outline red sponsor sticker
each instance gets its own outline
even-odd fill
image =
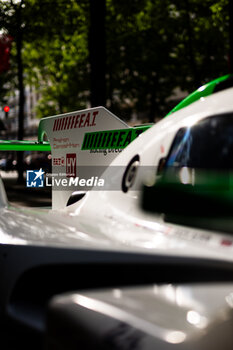
[[[227,239],[222,239],[221,241],[221,245],[226,246],[231,246],[233,242],[231,240]]]
[[[66,176],[69,177],[76,177],[76,164],[77,162],[76,153],[68,153],[70,154],[66,154]]]
[[[53,158],[53,166],[64,166],[65,164],[64,157],[57,157]]]
[[[163,145],[161,145],[160,148],[161,153],[164,153],[165,150]]]
[[[53,127],[53,131],[69,130],[79,128],[83,128],[96,126],[96,116],[98,115],[99,111],[94,111],[86,113],[69,116],[60,117],[55,119],[54,122]]]

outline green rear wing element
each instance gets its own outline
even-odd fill
[[[81,150],[86,150],[109,149],[123,149],[126,147],[142,133],[152,126],[143,126],[132,128],[116,130],[111,130],[95,132],[90,132],[85,134],[83,141]]]
[[[1,140],[0,143],[0,151],[46,151],[50,152],[51,150],[51,148],[49,142],[36,142],[30,141],[6,140]]]
[[[82,150],[108,149],[113,149],[117,148],[122,149],[124,148],[135,139],[143,132],[152,126],[147,124],[147,126],[143,126],[120,130],[114,130],[86,133],[82,145]],[[25,141],[11,140],[0,140],[0,151],[41,151],[50,152],[51,148],[50,143],[46,141],[40,142],[23,140]]]
[[[233,86],[233,77],[232,73],[227,75],[223,76],[212,81],[200,87],[184,99],[169,112],[166,116],[167,116],[189,105],[203,97],[207,97],[213,93],[220,91]]]

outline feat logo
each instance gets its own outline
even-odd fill
[[[76,177],[76,153],[68,153],[70,154],[66,154],[66,176],[69,177]]]
[[[44,172],[40,167],[40,170],[27,170],[26,179],[26,186],[29,187],[33,187],[35,188],[40,187],[44,187]]]
[[[68,116],[60,118],[56,118],[54,121],[53,127],[53,131],[69,130],[78,128],[89,127],[95,126],[96,124],[95,120],[97,115],[98,115],[99,111],[94,111],[90,112],[86,113]]]

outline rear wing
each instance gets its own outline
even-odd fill
[[[45,135],[50,143],[52,155],[52,173],[58,179],[76,178],[79,177],[86,179],[93,175],[97,177],[101,176],[105,168],[108,167],[118,154],[141,133],[151,126],[145,126],[132,128],[104,107],[97,107],[60,115],[44,118],[39,123],[38,141],[43,143]],[[64,208],[73,192],[77,191],[77,184],[69,184],[69,187],[62,187],[62,181],[56,181],[57,186],[53,186],[52,197],[52,205],[53,209]]]
[[[137,137],[143,132],[148,129],[151,125],[134,127],[130,127],[116,116],[103,107],[97,107],[49,117],[40,120],[38,132],[38,141],[34,142],[30,141],[18,141],[14,140],[10,141],[0,141],[0,151],[50,151],[52,154],[52,174],[46,176],[50,177],[50,182],[52,186],[52,209],[64,208],[73,192],[78,191],[77,186],[74,181],[67,187],[62,186],[66,179],[79,177],[88,178],[94,173],[95,177],[101,176],[106,167],[108,167],[115,158],[120,153]]]

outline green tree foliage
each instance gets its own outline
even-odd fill
[[[153,1],[148,0],[140,1],[133,1],[126,5],[124,1],[113,0],[109,2],[109,25],[107,55],[108,58],[110,87],[109,96],[113,108],[122,108],[122,102],[126,109],[127,113],[132,109],[136,112],[141,112],[145,111],[153,117],[161,113],[161,108],[164,104],[165,98],[171,93],[172,85],[172,79],[175,73],[175,61],[170,55],[171,48],[175,45],[174,34],[174,28],[175,24],[173,18],[169,18],[169,1],[165,0],[161,1]],[[121,102],[121,105],[115,97],[115,94]]]
[[[174,88],[178,87],[182,90],[190,92],[203,83],[228,72],[227,58],[228,52],[228,23],[227,0],[222,0],[217,2],[212,0],[177,0],[173,1],[165,0],[148,0],[125,2],[121,0],[107,0],[108,12],[107,53],[109,72],[109,94],[110,106],[115,110],[122,110],[122,105],[128,115],[132,109],[137,112],[146,111],[151,121],[157,116],[163,116],[171,107],[167,102],[167,97],[172,95]]]
[[[13,40],[11,49],[10,70],[0,73],[0,97],[1,105],[7,103],[8,95],[9,91],[12,91],[19,88],[17,76],[17,56],[16,43],[17,29],[16,10],[16,6],[12,2],[8,1],[2,1],[0,4],[0,35],[8,35],[12,36]]]
[[[175,88],[190,92],[202,84],[221,75],[228,73],[229,25],[228,0],[132,0],[128,2],[121,0],[106,0],[106,67],[107,107],[120,116],[126,119],[134,113],[144,113],[151,121],[166,114],[173,105],[169,103],[168,99],[174,92]],[[24,0],[25,4],[22,12],[24,33],[23,49],[24,75],[26,82],[36,87],[41,97],[38,105],[37,114],[41,117],[87,107],[90,102],[90,61],[88,39],[90,24],[90,0]],[[14,17],[8,14],[4,19],[9,28],[13,25]],[[0,24],[4,12],[0,12]],[[5,5],[1,4],[0,9]]]
[[[217,2],[212,0],[200,1],[202,0],[176,0],[173,4],[173,15],[176,19],[177,46],[173,48],[173,54],[182,70],[181,75],[177,74],[178,81],[182,88],[191,91],[199,85],[224,74],[228,73],[228,62],[229,44],[228,40],[229,34],[228,30],[229,16],[227,10],[228,1],[222,0]]]
[[[77,1],[45,0],[40,1],[30,0],[26,0],[27,4],[27,17],[32,19],[30,23],[31,31],[28,38],[25,43],[24,58],[26,66],[26,78],[29,83],[36,86],[41,96],[39,103],[37,112],[39,117],[47,116],[53,114],[62,113],[85,107],[89,96],[89,91],[87,29],[88,25],[86,20],[87,16],[87,6],[84,1],[81,5]]]

